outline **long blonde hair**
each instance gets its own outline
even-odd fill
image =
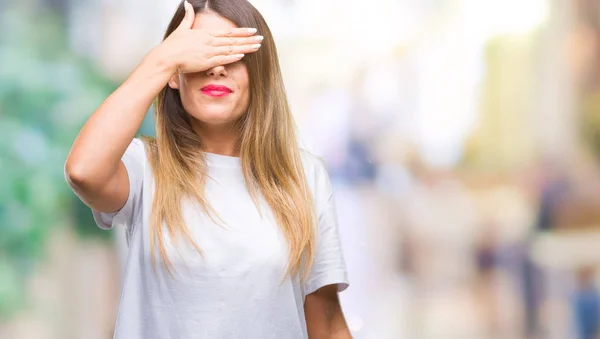
[[[241,165],[247,188],[255,204],[259,208],[258,199],[261,193],[272,211],[288,243],[289,249],[289,260],[285,276],[301,273],[301,279],[305,280],[314,259],[316,215],[312,197],[304,172],[295,134],[295,127],[288,103],[279,65],[277,53],[271,33],[261,14],[246,0],[189,0],[197,13],[209,9],[230,20],[240,27],[255,27],[264,38],[261,49],[257,52],[246,55],[242,61],[246,64],[249,76],[250,97],[248,110],[236,124],[239,134],[237,145],[240,151]],[[184,221],[181,210],[182,199],[189,197],[198,201],[206,213],[214,220],[216,214],[204,195],[207,172],[207,167],[200,138],[191,128],[190,117],[184,109],[178,92],[167,85],[159,93],[155,103],[156,139],[143,137],[156,183],[150,220],[151,226],[150,244],[153,264],[155,266],[155,249],[158,245],[164,268],[171,274],[172,265],[165,250],[163,221],[169,236],[185,236],[201,255],[201,250],[192,237]],[[164,39],[176,29],[184,16],[185,10],[181,2],[168,27]]]

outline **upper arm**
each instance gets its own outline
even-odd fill
[[[106,213],[115,212],[121,209],[125,204],[130,192],[130,184],[128,172],[122,160],[120,160],[116,172],[103,184],[97,187],[90,186],[86,186],[85,181],[80,184],[76,182],[70,183],[70,186],[76,195],[90,208],[97,211]]]
[[[330,179],[323,162],[314,158],[314,167],[310,177],[317,216],[316,235],[316,243],[313,263],[303,287],[305,298],[304,308],[308,332],[311,339],[351,338],[343,314],[337,293],[348,287],[347,271],[340,240],[337,214],[333,190]]]
[[[338,289],[336,285],[328,285],[308,295],[305,300],[304,308],[308,334],[310,339],[332,339],[330,338],[342,339],[351,338],[341,307],[338,296]]]
[[[104,184],[93,187],[91,186],[86,186],[84,181],[82,185],[71,182],[66,174],[70,186],[79,198],[92,209],[93,215],[96,222],[99,227],[107,229],[117,222],[132,225],[135,218],[141,207],[141,196],[142,192],[145,163],[146,159],[143,142],[138,139],[133,139],[121,159],[115,172]]]
[[[323,163],[317,160],[312,176],[315,205],[317,212],[317,221],[315,238],[315,250],[313,262],[309,273],[303,287],[305,296],[327,285],[334,285],[339,292],[347,288],[349,283],[347,275],[347,271],[343,253],[339,231],[338,219],[332,185],[327,172]]]

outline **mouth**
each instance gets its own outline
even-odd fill
[[[222,97],[231,94],[233,91],[229,88],[223,85],[209,84],[200,89],[202,93],[203,93],[209,96],[216,97]]]

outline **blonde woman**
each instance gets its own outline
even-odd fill
[[[65,165],[65,176],[71,188],[92,210],[96,222],[100,228],[126,227],[129,249],[114,338],[138,339],[161,338],[244,338],[248,339],[351,338],[338,299],[338,293],[349,285],[341,249],[331,184],[323,163],[312,154],[298,148],[272,35],[260,13],[247,0],[193,0],[180,4],[161,43],[147,54],[125,82],[103,102],[86,123],[74,143]],[[133,138],[153,100],[155,104],[156,138]]]

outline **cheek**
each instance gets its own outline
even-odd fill
[[[245,85],[244,83],[243,97],[245,101],[248,101],[250,96],[250,89],[248,85],[248,83],[246,83]]]
[[[249,76],[248,71],[246,67],[243,63],[240,62],[234,66],[232,70],[232,74],[240,90],[244,92],[249,92]]]
[[[237,90],[239,94],[236,105],[239,109],[243,110],[247,109],[249,103],[250,93],[249,82],[249,78],[246,70],[244,65],[244,69],[237,68],[233,74],[232,72],[232,76],[237,86]]]
[[[245,111],[248,109],[250,100],[250,90],[247,83],[246,85],[245,83],[245,89],[244,87],[243,93],[240,99],[239,106],[241,106],[242,110]]]
[[[196,86],[198,80],[191,74],[186,74],[184,75],[180,75],[179,78],[179,90],[184,96],[189,97],[192,95],[195,90]]]

